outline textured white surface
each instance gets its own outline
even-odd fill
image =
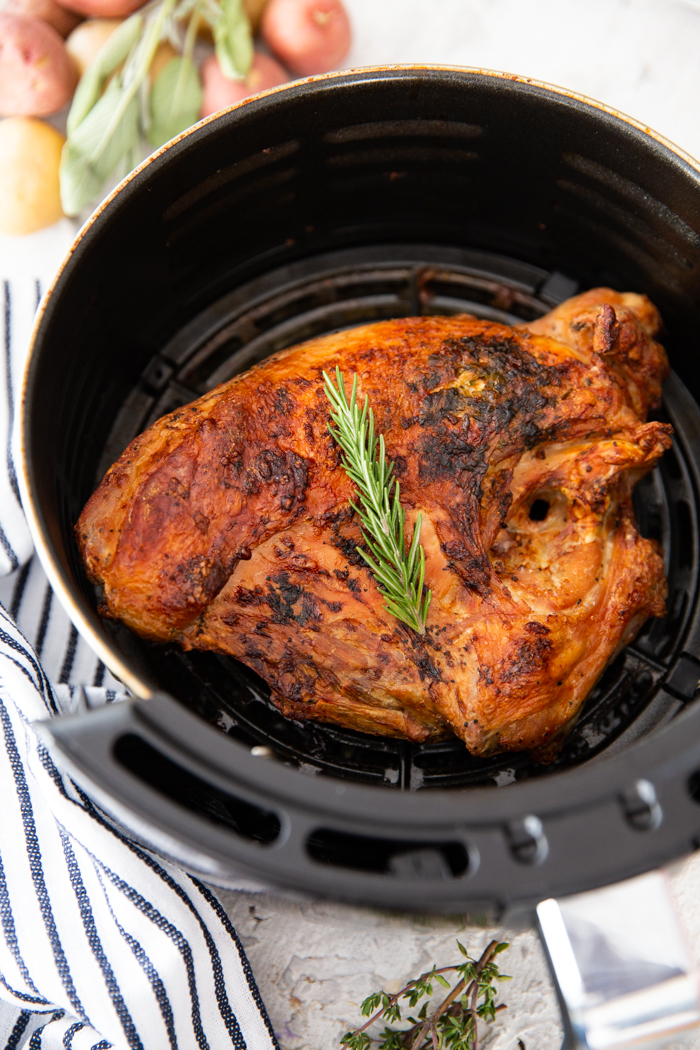
[[[562,1035],[558,1010],[540,944],[535,934],[529,930],[518,932],[471,926],[459,919],[391,915],[325,902],[297,902],[270,897],[218,892],[241,937],[283,1050],[339,1050],[341,1034],[359,1024],[361,999],[381,987],[393,994],[408,980],[436,964],[445,966],[460,959],[455,942],[457,937],[477,958],[493,935],[508,940],[512,946],[499,959],[502,970],[514,979],[501,985],[503,1000],[509,1009],[500,1013],[483,1044],[491,1050],[518,1050],[518,1037],[528,1050],[560,1050]]]
[[[339,1038],[360,1019],[359,1004],[366,995],[381,987],[393,994],[409,979],[434,965],[448,965],[457,958],[456,937],[477,955],[493,936],[510,941],[511,948],[499,958],[503,970],[514,979],[502,985],[501,999],[509,1007],[484,1032],[483,1047],[489,1050],[519,1050],[519,1038],[527,1050],[560,1050],[562,1034],[559,1012],[540,943],[534,931],[474,926],[458,918],[392,915],[320,901],[298,901],[265,895],[217,891],[242,939],[283,1050],[340,1050]],[[670,868],[671,884],[695,962],[700,964],[700,852]],[[692,1050],[700,1050],[700,1035],[692,1041]]]

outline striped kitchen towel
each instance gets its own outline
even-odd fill
[[[17,490],[17,467],[10,438],[16,419],[17,395],[32,317],[42,285],[27,271],[3,274],[0,250],[0,288],[4,309],[4,356],[0,376],[0,570],[0,690],[0,1050],[109,1050],[218,1050],[225,1047],[271,1050],[279,1047],[242,946],[218,900],[204,884],[127,839],[69,777],[59,771],[31,728],[31,722],[121,700],[120,687],[78,636],[54,596],[32,549]]]
[[[42,294],[48,288],[56,268],[75,235],[75,223],[65,219],[53,227],[22,238],[12,238],[0,235],[0,304],[3,354],[0,369],[0,602],[12,615],[40,658],[49,680],[57,684],[93,685],[116,689],[118,685],[76,630],[54,596],[38,560],[32,557],[32,541],[21,506],[18,483],[17,430],[17,412],[24,368],[35,311]]]

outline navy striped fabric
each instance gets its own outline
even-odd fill
[[[109,1050],[162,1050],[279,1049],[243,948],[218,900],[205,885],[128,840],[54,763],[31,729],[31,722],[118,701],[125,695],[66,618],[32,552],[31,539],[21,511],[12,438],[23,359],[40,288],[32,282],[3,281],[4,351],[0,380],[0,595],[0,1050]]]
[[[15,437],[16,408],[33,316],[41,293],[41,281],[22,280],[15,283],[6,278],[2,281],[1,298],[3,337],[2,380],[0,386],[0,576],[16,570],[28,560],[32,551],[31,537],[22,513],[13,448]]]
[[[0,368],[0,602],[12,615],[40,658],[50,680],[55,683],[82,684],[117,689],[118,685],[76,630],[55,598],[38,559],[32,557],[32,542],[21,507],[17,478],[18,468],[13,453],[16,441],[17,404],[33,317],[46,278],[42,281],[35,278],[13,279],[0,279],[0,300],[2,307],[3,359]]]

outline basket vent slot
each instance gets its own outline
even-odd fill
[[[358,835],[322,828],[313,832],[307,840],[306,847],[308,855],[320,863],[367,873],[388,875],[404,879],[419,880],[450,879],[462,877],[469,870],[470,860],[465,846],[459,841],[438,842],[414,840],[402,840]]]
[[[119,763],[157,791],[194,813],[207,817],[212,823],[228,828],[244,838],[268,845],[276,841],[280,833],[281,825],[277,815],[220,789],[180,766],[135,733],[121,735],[114,745],[114,756]]]

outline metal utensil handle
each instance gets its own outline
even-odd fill
[[[700,1010],[698,976],[690,958],[666,876],[658,870],[605,888],[565,898],[544,900],[537,907],[539,929],[553,975],[564,1020],[565,1037],[562,1049],[621,1050],[686,1045],[700,1022]]]

